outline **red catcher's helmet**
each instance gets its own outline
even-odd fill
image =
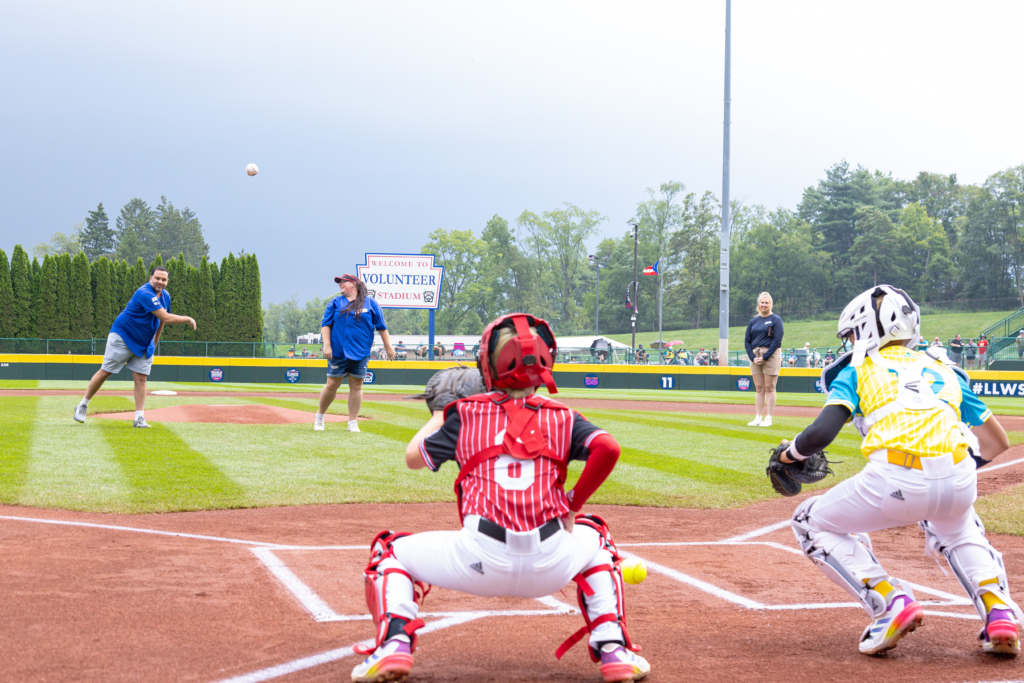
[[[487,391],[497,388],[518,389],[545,385],[551,395],[558,392],[551,371],[557,349],[555,338],[550,326],[545,320],[524,313],[513,313],[501,317],[488,324],[482,335],[477,361]],[[497,377],[492,374],[490,357],[497,343],[499,330],[507,327],[515,329],[516,335],[506,343],[496,361]],[[536,327],[537,337],[531,332],[530,327]]]

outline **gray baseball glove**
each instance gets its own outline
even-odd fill
[[[802,484],[812,484],[817,483],[833,472],[828,465],[838,462],[828,460],[825,451],[820,451],[811,455],[804,460],[784,464],[779,458],[790,447],[788,442],[770,449],[770,457],[766,472],[773,487],[779,494],[789,497],[798,495],[802,489]]]
[[[424,393],[415,397],[425,399],[430,412],[442,410],[453,401],[486,391],[482,378],[478,369],[474,367],[464,366],[457,366],[444,369],[434,374],[427,383]]]

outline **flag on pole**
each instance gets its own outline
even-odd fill
[[[647,276],[659,275],[659,269],[660,259],[652,266],[647,267],[643,270],[643,274]]]

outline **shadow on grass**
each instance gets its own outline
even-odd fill
[[[118,420],[99,420],[103,435],[132,488],[130,503],[137,511],[168,511],[236,507],[245,505],[245,490],[169,429],[161,425],[154,425],[147,429],[135,429],[129,423]]]

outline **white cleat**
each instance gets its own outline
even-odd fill
[[[649,674],[651,669],[650,664],[642,657],[626,649],[621,645],[614,643],[610,643],[603,646],[600,653],[601,671],[605,683],[627,682],[641,680]]]
[[[761,419],[763,419],[759,416],[756,416],[751,422],[747,423],[747,426],[760,426],[761,424]]]
[[[762,420],[758,426],[763,427],[772,427],[772,416],[765,416]]]
[[[923,608],[907,594],[898,591],[894,591],[885,611],[873,620],[863,633],[859,647],[861,653],[871,655],[879,654],[895,647],[899,640],[922,625],[923,615]]]
[[[133,427],[138,428],[150,428],[150,425],[146,421],[144,417],[136,417],[133,423]]]
[[[87,406],[80,404],[76,406],[74,413],[73,418],[76,422],[82,423],[86,423],[87,411]]]
[[[325,431],[325,416],[317,414],[315,419],[314,426],[314,431]]]
[[[348,431],[357,433],[361,431],[358,426],[358,422],[355,420],[348,420]]]

